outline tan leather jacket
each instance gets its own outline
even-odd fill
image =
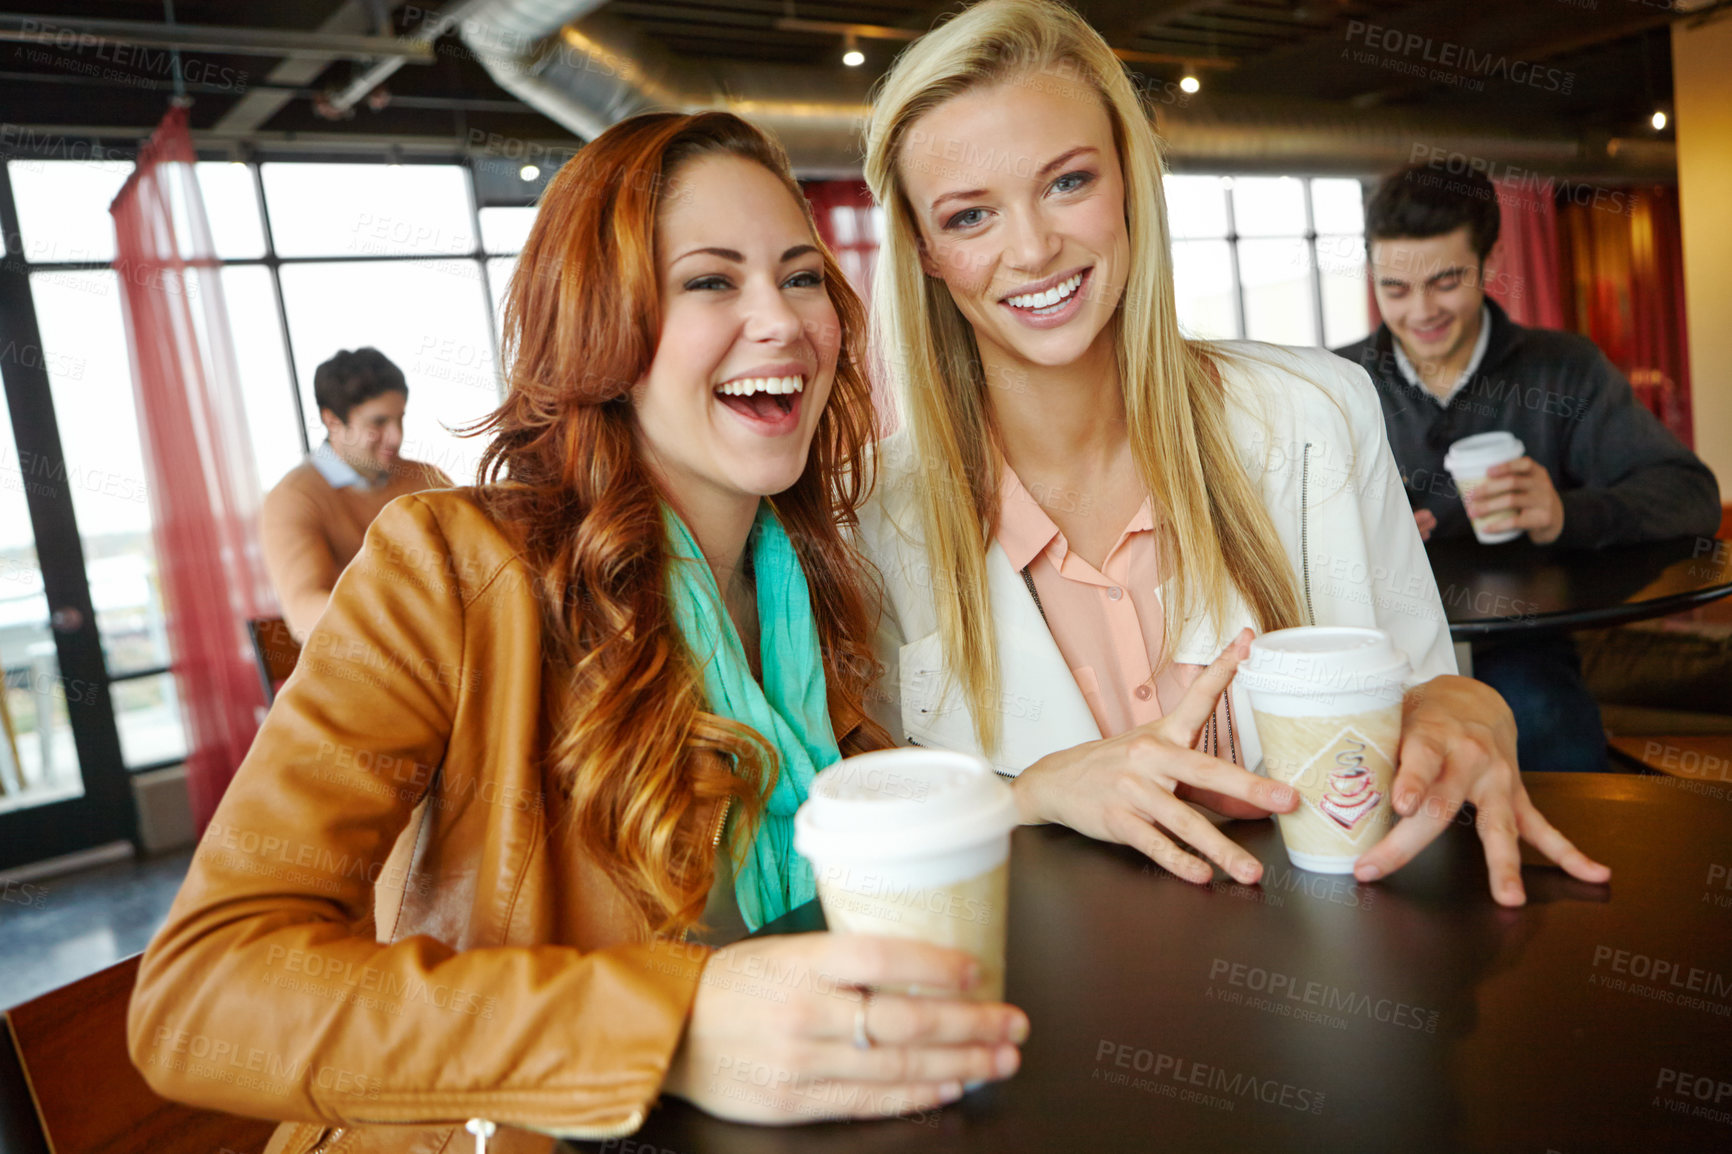
[[[195,1105],[289,1122],[275,1133],[268,1154],[471,1151],[463,1121],[480,1116],[501,1125],[488,1149],[499,1154],[549,1150],[548,1132],[602,1139],[635,1131],[654,1102],[680,1038],[707,951],[684,943],[644,939],[623,898],[561,821],[563,799],[542,777],[547,731],[539,604],[514,542],[460,489],[402,497],[373,524],[219,807],[166,922],[145,953],[128,1020],[131,1058],[159,1094]],[[693,837],[712,836],[722,814],[716,806],[694,819]],[[839,737],[859,725],[831,698]]]

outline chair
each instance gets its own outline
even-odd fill
[[[278,689],[292,672],[299,658],[301,647],[291,634],[282,617],[249,619],[248,627],[267,706],[273,702]]]
[[[14,1047],[43,1135],[52,1154],[155,1154],[165,1151],[230,1151],[234,1154],[258,1154],[267,1144],[277,1123],[193,1108],[163,1099],[152,1091],[132,1064],[126,1044],[126,1013],[140,962],[137,954],[92,975],[5,1011],[4,1018]]]

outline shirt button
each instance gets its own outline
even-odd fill
[[[1121,600],[1122,590],[1118,587],[1112,587],[1106,592],[1109,599],[1115,601]]]
[[[1139,700],[1146,701],[1150,699],[1152,695],[1152,687],[1145,683],[1137,686],[1133,693]]]

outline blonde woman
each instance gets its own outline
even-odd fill
[[[1496,901],[1521,905],[1519,838],[1586,881],[1609,878],[1534,809],[1517,772],[1512,714],[1492,689],[1457,675],[1444,614],[1364,372],[1326,352],[1184,339],[1177,324],[1158,139],[1135,88],[1103,39],[1069,8],[1044,0],[985,0],[910,46],[882,82],[867,130],[866,174],[888,223],[873,304],[880,357],[898,385],[905,429],[883,445],[879,492],[862,518],[862,535],[888,586],[878,651],[888,673],[875,702],[898,739],[981,752],[1013,780],[1025,822],[1059,822],[1094,837],[1130,844],[1182,878],[1206,883],[1213,862],[1244,883],[1259,879],[1263,867],[1185,801],[1243,818],[1296,807],[1294,791],[1251,773],[1261,756],[1248,705],[1229,681],[1252,632],[1303,624],[1372,625],[1388,630],[1424,681],[1407,698],[1394,803],[1403,820],[1356,864],[1362,882],[1399,869],[1473,802]]]

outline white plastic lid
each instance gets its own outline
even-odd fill
[[[885,863],[952,853],[1003,838],[1019,824],[1013,792],[982,759],[969,754],[927,749],[896,749],[854,756],[815,775],[807,799],[795,815],[795,849],[819,866]]]
[[[1513,434],[1504,430],[1473,435],[1456,441],[1451,445],[1444,458],[1444,467],[1452,473],[1480,474],[1492,466],[1521,457],[1525,451],[1524,443]]]
[[[1395,648],[1389,635],[1380,629],[1354,627],[1306,626],[1270,632],[1252,640],[1248,657],[1239,664],[1236,682],[1250,692],[1305,697],[1330,697],[1359,693],[1400,698],[1400,690],[1410,671],[1407,657]]]

